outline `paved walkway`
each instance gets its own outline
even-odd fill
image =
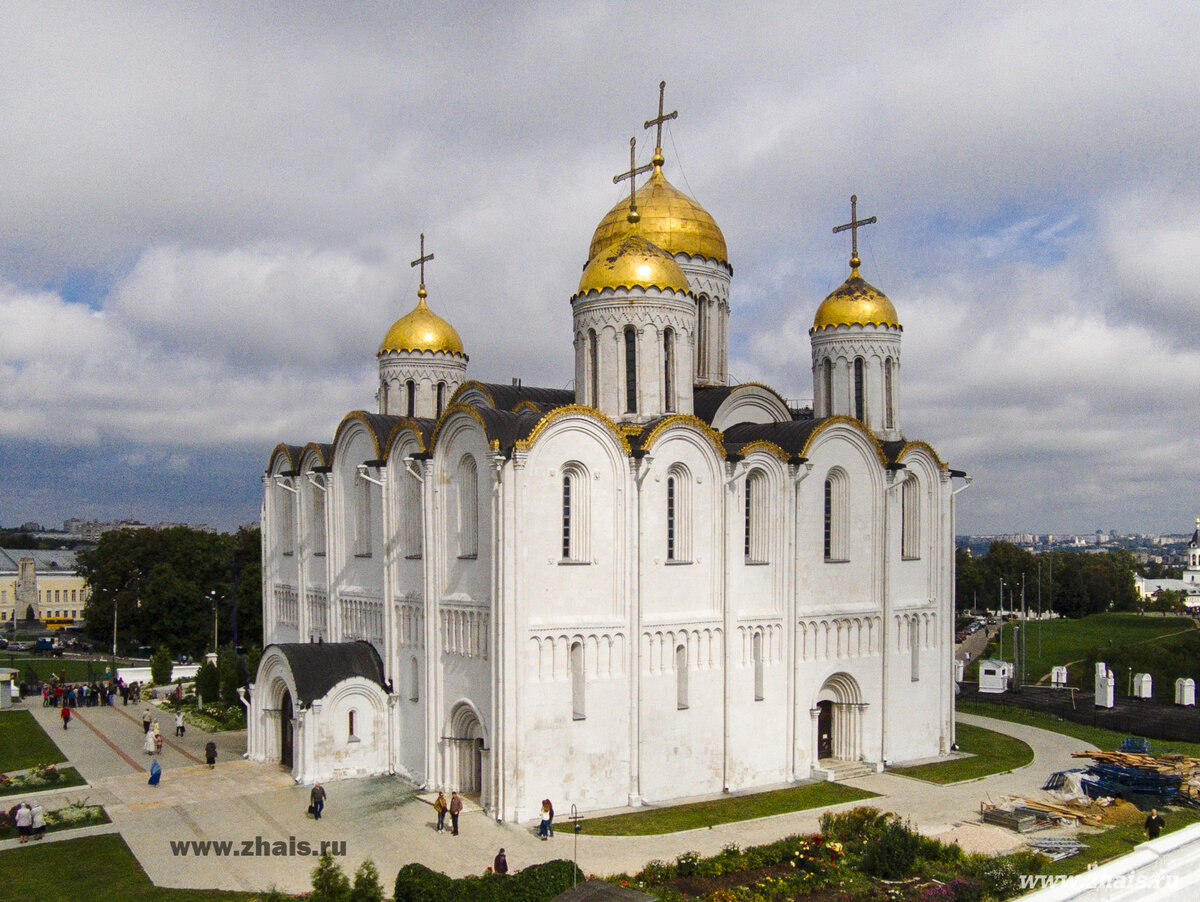
[[[104,803],[116,826],[154,883],[165,886],[256,891],[275,885],[287,892],[308,891],[315,858],[261,854],[262,842],[345,843],[344,868],[350,873],[367,857],[375,861],[387,887],[402,864],[417,861],[454,876],[483,872],[502,845],[516,870],[551,858],[572,857],[576,836],[562,830],[551,842],[538,841],[535,825],[497,824],[481,812],[463,813],[459,837],[434,832],[435,812],[402,779],[382,777],[330,783],[325,817],[316,822],[307,816],[308,790],[276,766],[241,760],[245,734],[216,734],[220,753],[216,770],[192,763],[209,736],[189,726],[187,738],[164,751],[162,783],[157,789],[147,786],[139,709],[85,709],[64,735],[53,709],[31,709],[93,788],[76,790]],[[899,813],[928,834],[942,834],[961,822],[978,822],[980,801],[1013,793],[1034,794],[1050,772],[1074,766],[1070,753],[1080,748],[1080,741],[1030,727],[962,714],[959,720],[1016,736],[1034,747],[1035,761],[1021,770],[950,787],[938,786],[888,773],[856,778],[848,783],[883,795],[869,803]],[[823,808],[663,836],[641,837],[578,837],[578,863],[588,873],[634,872],[653,858],[671,859],[689,849],[712,855],[732,841],[744,846],[769,842],[791,833],[816,831]],[[228,856],[172,853],[172,843],[231,841]],[[1013,837],[999,828],[978,827],[999,836]]]

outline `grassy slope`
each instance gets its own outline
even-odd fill
[[[0,886],[4,898],[53,902],[78,902],[81,898],[93,902],[245,902],[261,898],[262,894],[157,888],[153,885],[121,837],[115,833],[59,842],[42,842],[0,852]]]
[[[976,756],[914,767],[890,769],[891,772],[939,784],[947,784],[975,779],[997,773],[1007,772],[1031,763],[1034,756],[1033,750],[1025,743],[1014,737],[959,722],[956,728],[956,737],[961,750]]]
[[[25,680],[27,671],[31,667],[43,681],[49,681],[51,676],[63,673],[69,682],[82,682],[88,678],[88,661],[22,654],[12,654],[0,651],[0,666],[9,667],[20,670],[17,682]],[[92,673],[97,680],[104,678],[108,663],[104,661],[92,661]]]
[[[65,761],[66,757],[28,711],[21,710],[0,711],[0,773],[29,768],[41,763],[56,763]]]
[[[871,798],[877,794],[840,784],[823,782],[811,783],[777,791],[725,798],[710,801],[652,809],[584,821],[582,833],[595,835],[649,835],[669,833],[705,827],[716,824],[752,819]]]
[[[1052,667],[1084,659],[1093,648],[1107,646],[1110,640],[1115,644],[1129,644],[1149,641],[1159,637],[1195,628],[1194,622],[1188,617],[1163,617],[1132,614],[1096,614],[1078,620],[1062,619],[1027,623],[1025,676],[1028,683],[1036,683],[1044,677],[1048,679]],[[996,641],[981,657],[998,656],[1001,649],[1005,660],[1013,660],[1012,647],[1015,623],[1004,624],[1002,645]],[[1077,666],[1070,673],[1071,683],[1078,685],[1079,671]],[[977,679],[977,662],[972,662],[972,669]]]

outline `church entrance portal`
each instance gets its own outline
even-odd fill
[[[289,770],[293,769],[293,748],[294,742],[293,719],[293,704],[289,690],[284,689],[283,697],[280,706],[280,764]]]
[[[826,700],[818,703],[819,714],[817,719],[818,735],[818,759],[824,759],[833,758],[833,701]]]
[[[470,707],[464,705],[457,710],[452,719],[452,734],[449,738],[450,764],[449,772],[451,787],[456,788],[460,794],[480,797],[481,802],[485,802],[484,770],[483,761],[485,754],[483,730],[476,714]]]

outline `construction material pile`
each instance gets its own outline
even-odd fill
[[[1153,796],[1163,803],[1186,804],[1200,807],[1200,759],[1172,753],[1152,754],[1147,751],[1126,751],[1104,752],[1090,750],[1071,754],[1075,758],[1087,758],[1095,762],[1084,771],[1083,788],[1086,794],[1093,797],[1100,794],[1123,798],[1133,794]]]

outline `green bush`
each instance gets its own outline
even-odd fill
[[[701,858],[698,852],[692,851],[688,851],[678,856],[675,863],[675,877],[684,878],[692,876],[696,874]]]
[[[339,865],[334,861],[332,855],[328,853],[322,853],[318,865],[314,870],[312,874],[313,891],[309,898],[313,902],[349,902],[351,889],[349,881]]]
[[[400,869],[395,882],[394,902],[547,902],[571,887],[573,881],[583,882],[586,878],[570,861],[554,860],[541,864],[535,865],[505,877],[497,875],[472,876],[454,880],[445,875],[418,864],[409,864]]]
[[[394,902],[439,902],[450,899],[454,880],[419,863],[411,863],[401,868],[397,875],[394,888]]]
[[[353,886],[349,895],[349,902],[384,902],[383,890],[379,880],[379,871],[371,860],[367,859],[361,865],[355,875]]]
[[[862,868],[865,873],[882,879],[895,880],[909,876],[916,865],[921,848],[921,837],[907,825],[892,819],[882,827],[877,838],[866,847],[862,854]]]
[[[635,878],[649,886],[660,886],[675,878],[675,866],[669,863],[658,859],[649,862],[640,873]]]
[[[173,667],[170,651],[165,645],[160,645],[150,660],[151,678],[154,683],[160,686],[170,684]]]
[[[220,687],[220,678],[217,668],[210,662],[206,661],[200,668],[195,678],[196,693],[204,703],[211,704],[219,701]]]
[[[820,824],[822,833],[828,838],[842,843],[848,851],[860,854],[878,839],[887,825],[900,821],[896,814],[868,806],[860,806],[845,812],[827,812],[821,816]]]

